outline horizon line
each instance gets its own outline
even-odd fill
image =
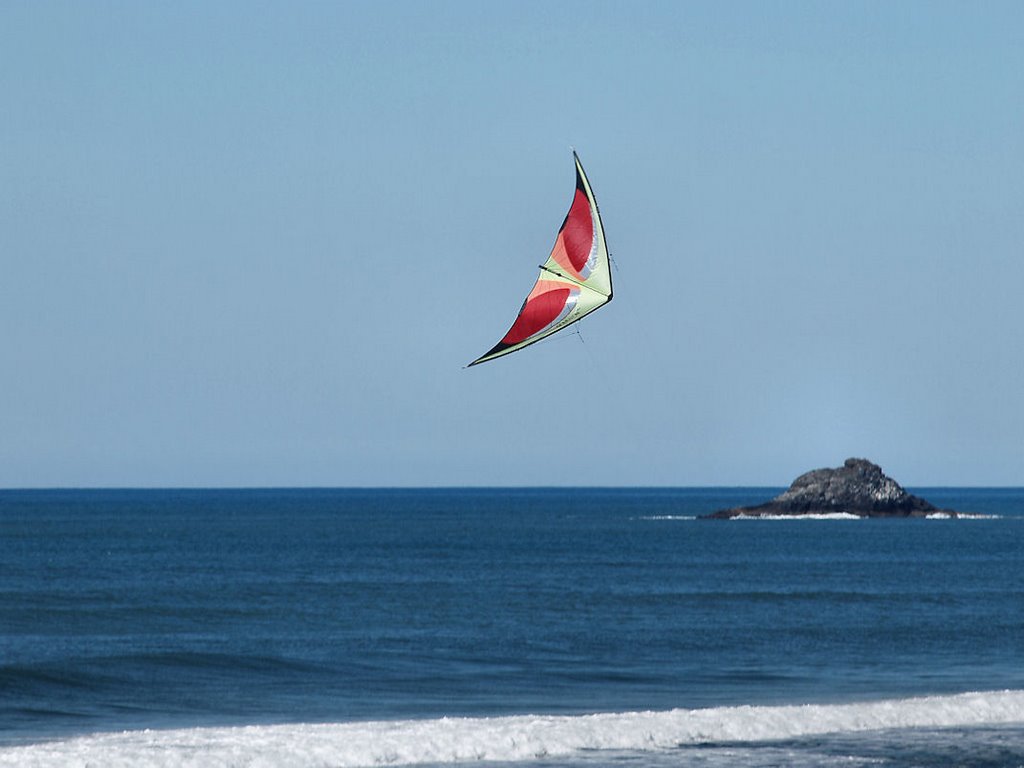
[[[661,484],[643,485],[639,484],[623,485],[535,485],[515,484],[421,485],[411,484],[407,485],[63,485],[41,486],[0,486],[0,492],[63,491],[205,491],[288,490],[292,491],[315,490],[515,490],[638,490],[737,489],[764,489],[789,488],[784,484],[693,484],[677,485]],[[1024,485],[995,485],[973,484],[959,485],[901,484],[903,488],[965,490],[1024,490]]]

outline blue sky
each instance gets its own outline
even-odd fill
[[[0,14],[0,486],[785,485],[802,471],[865,455],[908,485],[1024,485],[1024,5],[1015,2],[499,3],[5,2]],[[573,332],[471,370],[462,368],[504,335],[548,252],[573,194],[572,147],[579,152],[598,199],[616,266],[616,299]]]

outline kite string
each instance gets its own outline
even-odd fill
[[[592,370],[592,380],[601,382],[599,386],[603,387],[607,395],[610,397],[616,394],[613,389],[610,378],[607,374],[607,370],[604,364],[586,342],[581,330],[582,321],[576,323],[575,334],[578,338],[585,351],[585,355]]]

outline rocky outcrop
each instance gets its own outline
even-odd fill
[[[743,516],[786,516],[847,514],[862,517],[924,517],[935,515],[957,516],[956,512],[939,509],[927,501],[909,493],[895,481],[885,475],[879,466],[865,459],[850,458],[839,468],[816,469],[799,476],[786,491],[768,502],[754,506],[721,510],[705,516],[706,518],[725,519]]]

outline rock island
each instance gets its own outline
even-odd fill
[[[929,502],[908,492],[895,481],[884,474],[879,466],[865,459],[850,458],[839,468],[816,469],[799,476],[786,491],[769,501],[755,506],[720,510],[702,517],[713,519],[726,519],[740,517],[834,515],[845,514],[860,517],[898,517],[959,516],[955,511],[939,509]]]

